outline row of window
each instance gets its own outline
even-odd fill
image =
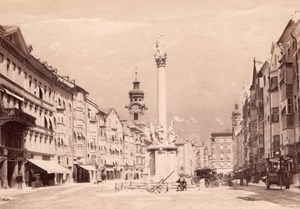
[[[31,75],[27,75],[29,74],[23,70],[24,78],[21,79],[24,80],[24,88],[28,87],[30,92],[41,99],[47,101],[51,103],[53,98],[53,90],[49,87],[46,86],[48,85],[44,85],[39,81]],[[6,69],[7,73],[12,75],[12,80],[15,81],[15,76],[16,74],[20,76],[21,76],[22,72],[22,67],[18,66],[8,58],[6,58]],[[3,63],[5,59],[3,54],[0,53],[0,63]],[[62,99],[58,98],[58,105],[61,106],[62,104],[61,100]],[[64,106],[65,106],[65,102],[63,101]]]
[[[24,86],[24,88],[28,87],[29,89],[29,91],[34,91],[30,93],[32,93],[36,96],[47,101],[50,101],[51,99],[52,94],[52,90],[51,88],[47,88],[47,86],[42,84],[43,83],[39,81],[31,75],[28,75],[27,72],[23,71],[24,75],[24,79],[25,83],[28,79],[28,82],[26,86]],[[15,80],[15,76],[16,74],[20,76],[21,76],[22,72],[22,68],[19,66],[18,66],[8,58],[6,58],[6,69],[7,73],[12,75],[12,80],[16,81]],[[0,63],[3,63],[5,59],[3,54],[0,53]],[[34,87],[32,90],[32,86]],[[47,93],[48,90],[48,95]]]
[[[300,110],[300,98],[299,96],[297,100],[295,96],[295,99],[291,98],[287,98],[287,103],[285,107],[284,105],[281,111],[281,115],[290,114],[292,114],[294,110],[295,112],[299,110]],[[279,122],[279,107],[275,107],[271,109],[271,122]],[[293,106],[293,100],[295,104]]]

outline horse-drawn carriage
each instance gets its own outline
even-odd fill
[[[201,180],[202,181],[204,182],[205,187],[218,187],[220,184],[220,180],[217,174],[216,170],[208,168],[201,168],[203,169],[199,169],[195,170],[195,174],[192,178],[191,181],[192,184],[199,184]]]
[[[266,176],[264,180],[266,184],[266,189],[270,189],[270,185],[275,184],[281,187],[285,186],[286,190],[290,188],[291,180],[291,172],[293,163],[293,159],[289,157],[277,156],[279,157],[268,158],[267,161],[268,164]]]

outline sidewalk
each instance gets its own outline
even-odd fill
[[[284,190],[290,191],[296,193],[300,193],[300,189],[296,186],[292,185],[290,185],[290,189],[285,189],[285,186],[282,187],[283,191]],[[249,186],[258,187],[262,187],[266,189],[266,184],[264,182],[260,181],[258,182],[260,183],[249,183],[248,187]],[[234,186],[243,187],[247,187],[245,186],[241,186],[239,185],[239,181],[236,182],[238,183],[234,182]],[[274,188],[280,189],[279,188],[281,187],[276,185],[271,185],[271,189]]]
[[[20,194],[28,193],[42,190],[53,188],[57,187],[55,186],[49,186],[47,187],[42,187],[36,188],[28,187],[24,187],[21,189],[14,188],[4,189],[0,189],[0,199],[4,197],[9,197],[14,196]],[[63,185],[58,185],[61,186],[65,186]]]
[[[105,181],[98,184],[92,183],[93,182],[81,183],[76,183],[72,182],[64,184],[55,185],[49,186],[44,186],[37,188],[23,186],[23,188],[21,189],[14,188],[4,189],[0,189],[0,203],[1,203],[3,198],[6,198],[13,199],[12,197],[19,194],[29,193],[33,192],[38,191],[49,189],[53,189],[59,187],[70,187],[74,186],[79,187],[90,186],[105,185],[112,188],[113,190],[115,183],[118,181]]]

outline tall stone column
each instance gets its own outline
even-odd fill
[[[158,126],[158,130],[155,131],[150,127],[152,135],[152,144],[146,149],[149,153],[150,163],[150,173],[149,180],[153,182],[158,182],[162,180],[166,180],[168,182],[174,182],[178,179],[176,158],[177,154],[177,148],[174,144],[169,142],[167,135],[167,122],[166,99],[166,68],[165,70],[167,56],[162,44],[161,37],[158,37],[156,44],[156,48],[157,50],[154,56],[156,62],[157,68],[157,83],[158,105],[158,113],[157,118]],[[157,134],[159,135],[159,139],[157,141]]]
[[[158,125],[162,132],[162,134],[163,140],[167,140],[166,129],[167,125],[166,100],[166,81],[165,70],[167,56],[165,51],[164,50],[162,42],[161,37],[158,37],[156,42],[156,46],[157,50],[156,54],[154,55],[157,67],[157,90],[158,98],[157,102],[158,102],[157,106],[158,110],[157,121]]]

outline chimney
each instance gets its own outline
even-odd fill
[[[239,105],[237,104],[235,104],[235,110],[238,110],[239,109]]]
[[[69,81],[69,76],[61,76],[68,81]]]
[[[27,48],[30,53],[33,51],[33,48],[31,44],[30,44],[26,46],[28,47]]]

